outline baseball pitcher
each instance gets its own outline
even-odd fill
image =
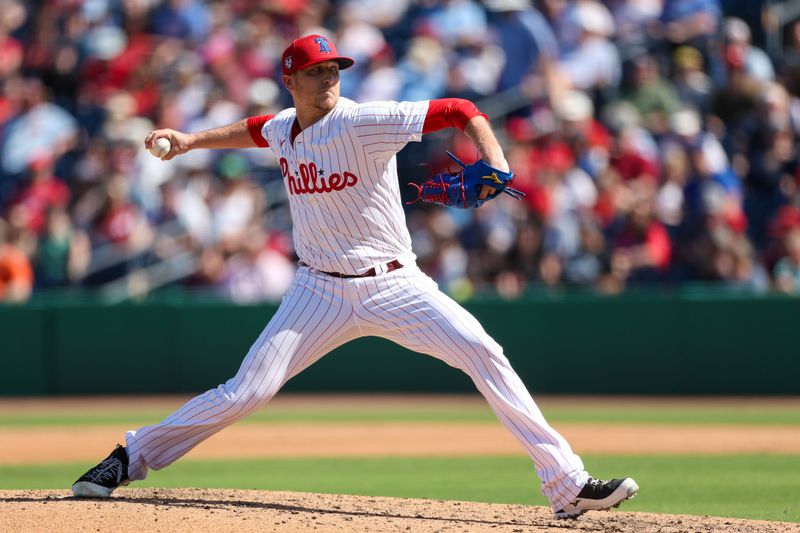
[[[207,438],[264,405],[279,391],[283,384],[335,348],[361,336],[381,336],[412,350],[436,357],[468,374],[500,421],[513,433],[533,460],[542,488],[557,518],[573,518],[589,510],[607,509],[633,497],[639,488],[631,477],[606,481],[591,478],[569,444],[547,422],[499,346],[467,311],[439,290],[435,282],[416,266],[401,200],[395,155],[409,142],[421,140],[422,135],[448,127],[461,129],[476,146],[483,159],[469,166],[459,161],[460,170],[435,176],[416,188],[422,201],[460,208],[475,208],[503,193],[518,197],[508,165],[486,117],[470,102],[458,99],[405,102],[356,103],[340,96],[340,71],[354,65],[354,60],[339,55],[333,43],[319,34],[294,40],[282,55],[282,79],[296,106],[272,116],[251,117],[224,127],[192,134],[165,129],[149,133],[144,146],[152,149],[160,138],[169,140],[169,152],[161,157],[167,160],[194,149],[262,147],[271,150],[278,161],[290,203],[295,249],[299,259],[299,271],[275,314],[250,349],[236,375],[223,384],[196,397],[161,422],[126,433],[125,446],[118,446],[106,459],[78,479],[71,488],[76,497],[107,497],[120,485],[146,478],[149,469],[158,470],[171,464]]]

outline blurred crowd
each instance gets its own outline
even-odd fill
[[[800,174],[797,145],[800,117],[800,20],[780,29],[783,45],[767,54],[759,13],[731,13],[738,3],[719,0],[255,0],[0,0],[0,300],[25,300],[36,290],[57,287],[117,287],[134,296],[162,286],[204,287],[241,302],[279,298],[292,279],[295,264],[287,199],[275,162],[268,150],[196,151],[164,163],[143,150],[144,135],[157,126],[193,132],[230,123],[247,116],[274,113],[292,104],[280,81],[280,54],[291,39],[312,32],[331,36],[341,53],[357,61],[342,77],[342,94],[357,101],[468,97],[491,116],[525,201],[503,197],[477,210],[446,209],[417,203],[408,206],[408,222],[420,266],[450,292],[465,297],[488,288],[512,298],[535,286],[573,286],[611,293],[642,285],[674,286],[704,281],[735,291],[800,293]],[[418,181],[448,165],[443,151],[451,146],[462,159],[473,160],[477,153],[461,133],[451,131],[428,135],[423,143],[409,145],[398,157],[401,181]]]

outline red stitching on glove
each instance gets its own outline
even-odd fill
[[[408,182],[407,185],[414,186],[417,190],[418,196],[415,200],[405,202],[406,205],[414,204],[415,203],[421,199],[422,195],[422,186],[412,182]]]

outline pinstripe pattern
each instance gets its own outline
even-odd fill
[[[542,484],[542,493],[550,499],[554,509],[559,509],[571,502],[584,484],[588,476],[579,457],[573,453],[568,443],[548,424],[520,379],[511,367],[501,348],[483,329],[476,319],[454,301],[439,291],[435,283],[414,265],[380,277],[353,280],[358,287],[359,302],[354,302],[356,315],[365,321],[364,333],[384,337],[409,349],[436,357],[468,374],[499,419],[517,438],[533,460]]]
[[[338,346],[363,335],[381,336],[415,351],[431,355],[467,373],[499,419],[511,431],[531,457],[542,483],[541,490],[556,511],[568,506],[589,478],[581,461],[566,442],[547,422],[505,356],[502,349],[467,311],[438,290],[436,284],[416,267],[400,198],[395,155],[407,142],[419,140],[429,102],[382,102],[359,105],[341,98],[339,106],[291,140],[294,109],[286,110],[267,122],[261,132],[279,160],[289,194],[297,254],[309,267],[300,268],[281,305],[249,351],[236,375],[225,383],[198,396],[158,424],[127,432],[130,480],[145,479],[148,469],[159,470],[175,461],[205,439],[270,401],[286,381]],[[405,266],[401,269],[373,277],[342,279],[320,273],[326,271],[357,274],[397,259]],[[354,179],[351,183],[330,177],[335,173],[343,177],[346,171]]]
[[[293,285],[273,318],[253,345],[236,376],[224,384],[193,399],[162,422],[127,433],[127,443],[130,459],[129,476],[131,480],[144,479],[148,468],[158,470],[172,463],[205,439],[245,416],[268,401],[286,381],[341,344],[364,335],[381,336],[412,350],[436,357],[468,374],[499,419],[517,438],[531,457],[542,482],[541,492],[549,498],[554,509],[562,508],[572,501],[588,477],[579,457],[573,453],[569,445],[546,421],[522,382],[511,367],[501,348],[466,310],[438,290],[435,283],[413,264],[383,276],[352,279],[333,278],[310,268],[301,268]]]
[[[358,104],[341,97],[337,107],[317,122],[301,131],[292,143],[291,131],[296,115],[293,108],[283,111],[264,124],[262,132],[277,160],[286,162],[285,184],[289,193],[290,207],[294,223],[293,234],[296,253],[302,261],[322,271],[358,274],[401,257],[408,262],[414,259],[399,190],[395,154],[409,142],[420,140],[429,102],[381,102]],[[297,194],[290,183],[298,183],[304,167],[308,169],[312,165],[322,173],[315,177],[321,181],[334,173],[342,175],[346,171],[358,177],[358,183],[335,191]]]
[[[300,268],[293,284],[273,318],[252,346],[235,377],[225,383],[194,398],[159,424],[145,427],[127,434],[127,447],[130,460],[129,479],[144,479],[148,468],[158,470],[170,464],[208,437],[245,416],[268,401],[289,378],[337,346],[359,336],[358,328],[354,320],[352,306],[344,294],[342,285],[332,278]]]

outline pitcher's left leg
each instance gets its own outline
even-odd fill
[[[454,301],[439,291],[437,285],[415,267],[408,267],[379,278],[365,279],[361,288],[363,296],[361,306],[356,305],[356,315],[377,328],[373,334],[382,336],[412,350],[434,356],[468,374],[502,423],[515,435],[532,458],[542,483],[542,493],[549,499],[554,510],[558,511],[573,502],[589,478],[582,462],[563,437],[549,425],[519,377],[510,365],[501,348],[484,330],[475,318]]]

